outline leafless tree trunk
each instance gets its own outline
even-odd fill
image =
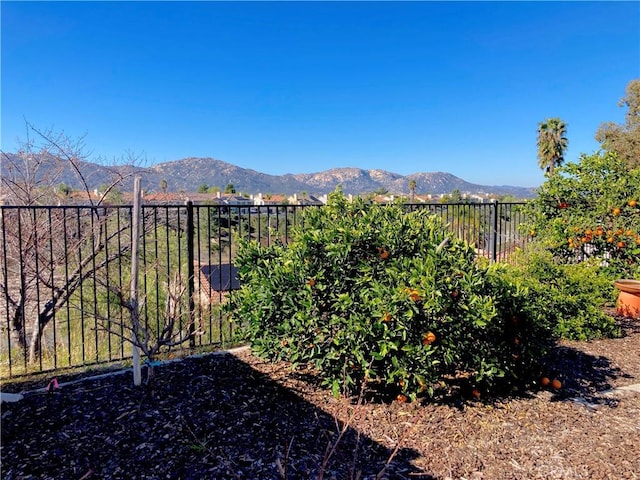
[[[30,360],[35,360],[43,347],[43,337],[48,325],[87,279],[93,277],[111,262],[127,254],[130,249],[130,242],[114,241],[127,233],[128,226],[120,223],[118,228],[110,221],[116,210],[103,205],[106,195],[131,175],[120,168],[113,168],[111,178],[105,180],[106,187],[98,198],[92,195],[90,188],[80,169],[80,164],[84,159],[81,142],[72,143],[67,137],[38,129],[27,123],[27,138],[18,154],[2,152],[3,172],[1,179],[5,207],[0,215],[0,257],[4,263],[0,277],[0,293],[3,297],[6,318],[10,320],[11,338],[27,352]],[[62,202],[56,194],[56,185],[65,167],[70,167],[82,185],[85,206],[74,208],[49,208]],[[33,136],[40,142],[37,146]]]

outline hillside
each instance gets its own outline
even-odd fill
[[[166,179],[168,191],[195,192],[200,185],[215,186],[224,189],[226,185],[233,184],[238,192],[251,193],[280,193],[288,195],[303,191],[317,195],[332,192],[339,184],[346,194],[361,194],[384,189],[394,194],[409,194],[409,180],[416,180],[416,194],[438,194],[449,193],[456,189],[463,193],[482,194],[512,195],[518,198],[529,198],[534,196],[534,189],[515,186],[492,186],[472,184],[449,173],[437,172],[414,173],[406,176],[382,170],[367,170],[356,168],[337,168],[314,173],[302,174],[271,175],[244,168],[217,159],[192,157],[163,163],[144,168],[125,166],[112,167],[88,162],[81,162],[80,170],[92,190],[106,183],[113,169],[140,172],[143,188],[148,191],[160,190],[161,181]],[[55,184],[63,183],[75,189],[81,186],[76,173],[66,165],[57,164],[51,157],[43,162],[38,176],[55,178]],[[14,154],[7,154],[0,165],[0,172],[3,176],[10,175],[9,166],[19,158]],[[129,191],[132,182],[128,182],[122,188]]]

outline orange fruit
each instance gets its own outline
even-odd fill
[[[598,236],[602,236],[604,232],[604,229],[601,227],[597,227],[595,231],[595,234]]]
[[[314,278],[310,278],[307,282],[307,284],[311,287],[315,286],[316,282]]]
[[[628,201],[628,205],[631,207],[636,207],[638,203],[635,199]]]
[[[624,248],[626,244],[624,243],[626,242],[620,241],[618,242],[616,243],[618,244],[616,244],[618,248]]]
[[[379,254],[379,255],[381,259],[385,259],[389,257],[389,253],[386,249]]]
[[[561,388],[562,386],[562,384],[560,380],[556,379],[555,378],[552,382],[551,380],[551,387],[556,390]]]
[[[389,322],[392,318],[391,314],[387,312],[383,315],[382,321],[385,322]]]
[[[436,341],[436,335],[432,332],[430,331],[424,334],[423,335],[423,342],[422,340],[423,345],[429,345]]]
[[[481,392],[476,388],[471,391],[473,392],[471,392],[474,398],[479,399],[481,396]]]
[[[414,289],[410,291],[410,298],[415,302],[416,302],[422,299],[421,298],[418,291],[415,289]]]
[[[400,403],[406,403],[407,401],[407,397],[405,395],[401,394],[399,394],[396,398],[396,400]]]
[[[620,208],[617,207],[612,210],[613,215],[616,216],[620,215],[621,211]]]
[[[608,237],[607,240],[608,243],[613,243],[614,240],[613,237]]]
[[[548,377],[544,376],[543,376],[540,381],[541,386],[546,387],[550,385],[551,381]]]
[[[403,380],[402,378],[399,382],[399,386],[402,388],[404,388],[405,384],[404,378]]]

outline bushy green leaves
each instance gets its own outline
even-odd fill
[[[579,162],[567,164],[557,169],[556,174],[549,178],[540,188],[536,199],[528,205],[528,217],[532,219],[530,227],[538,241],[544,244],[559,262],[574,263],[585,258],[596,259],[611,275],[629,278],[640,277],[640,168],[631,169],[613,153],[582,155]]]
[[[578,162],[564,165],[539,188],[538,197],[527,206],[527,215],[532,221],[527,227],[535,234],[534,240],[517,259],[518,266],[510,268],[512,281],[526,286],[532,293],[529,309],[549,317],[556,337],[581,340],[621,334],[613,319],[607,316],[603,309],[615,301],[614,280],[618,278],[640,278],[640,168],[631,168],[614,153],[582,155]]]
[[[548,326],[553,332],[554,337],[576,340],[588,340],[596,338],[620,336],[621,332],[614,319],[606,314],[603,307],[614,302],[613,294],[614,290],[612,280],[606,275],[602,274],[602,268],[595,261],[588,261],[572,264],[562,264],[555,261],[551,253],[532,244],[526,251],[520,252],[516,257],[516,265],[502,265],[502,276],[509,282],[527,291],[528,301],[522,306],[528,317],[533,319],[536,324]]]
[[[333,193],[326,207],[305,210],[303,227],[294,232],[293,241],[286,247],[279,245],[264,247],[254,243],[243,243],[237,259],[243,288],[232,295],[229,307],[255,352],[273,360],[283,359],[314,366],[326,385],[334,391],[353,392],[364,382],[392,393],[401,393],[410,397],[429,395],[461,385],[487,390],[523,382],[543,349],[550,330],[530,323],[523,311],[527,291],[507,283],[495,270],[476,264],[474,250],[463,242],[450,237],[440,219],[421,209],[408,213],[398,204],[390,206],[369,205],[360,200],[350,202],[338,191]]]

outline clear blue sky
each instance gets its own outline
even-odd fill
[[[447,171],[475,184],[537,186],[544,180],[536,158],[536,128],[539,121],[556,116],[568,123],[568,161],[599,149],[593,135],[603,121],[623,122],[625,110],[617,105],[629,80],[640,77],[640,2],[19,2],[1,1],[2,151],[16,151],[18,138],[25,139],[25,119],[42,129],[52,128],[75,138],[86,134],[87,150],[107,161],[125,158],[128,153],[144,156],[147,165],[194,156],[211,157],[269,174],[310,173],[336,167],[382,169],[406,175],[417,172]]]

